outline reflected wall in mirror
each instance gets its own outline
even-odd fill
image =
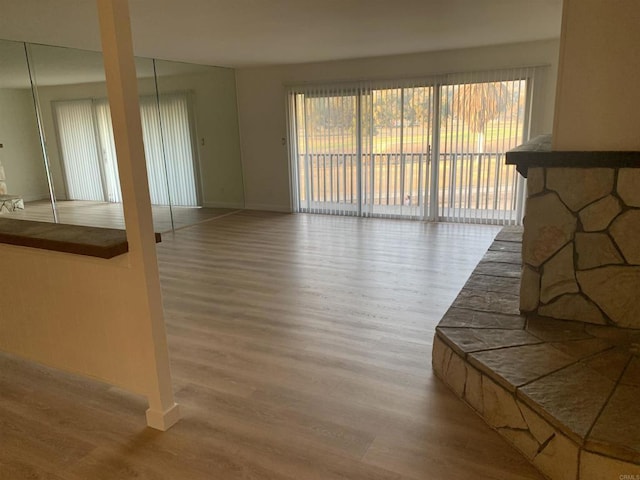
[[[41,210],[39,220],[50,222],[54,220],[42,148],[40,140],[25,47],[24,43],[0,40],[0,202],[0,215],[13,218],[25,218],[24,205],[37,204]]]
[[[162,122],[160,105],[158,99],[155,84],[154,64],[152,59],[136,58],[136,67],[138,79],[139,100],[142,131],[144,145],[148,179],[149,191],[155,229],[160,232],[169,231],[175,228],[172,207],[172,196],[169,189],[170,185],[167,170],[165,151],[166,126]]]
[[[55,205],[60,223],[75,224],[114,228],[124,228],[120,189],[115,152],[111,130],[102,53],[41,45],[29,45],[29,58],[41,114],[41,121],[55,199]],[[36,213],[36,205],[28,205],[27,212],[31,220]]]
[[[244,187],[240,154],[235,81],[235,73],[232,69],[160,60],[154,60],[161,119],[164,127],[167,170],[176,226],[181,226],[197,219],[203,220],[221,215],[244,207]],[[203,208],[197,213],[183,208],[195,203]]]
[[[102,55],[98,52],[40,45],[27,45],[29,61],[27,65],[24,44],[6,41],[7,45],[0,53],[0,76],[22,77],[13,88],[19,88],[25,113],[30,106],[30,128],[21,128],[23,136],[30,132],[29,141],[22,141],[37,161],[17,161],[16,192],[20,190],[28,204],[19,218],[55,222],[51,215],[52,205],[61,223],[117,228],[124,228],[122,200]],[[219,216],[244,206],[234,72],[230,69],[137,58],[136,63],[143,137],[155,230],[164,232]],[[41,116],[42,133],[45,141],[51,190],[55,193],[55,202],[46,202],[49,190],[27,67],[30,66]],[[29,187],[20,184],[20,178],[29,178]],[[22,61],[12,69],[4,67]],[[5,136],[18,138],[13,131]],[[7,97],[14,99],[19,96],[8,93]],[[4,152],[0,148],[0,162]],[[3,98],[0,91],[0,107]]]

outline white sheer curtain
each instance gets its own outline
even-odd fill
[[[54,102],[57,131],[65,174],[68,199],[122,202],[109,105],[106,99],[89,99]],[[189,103],[189,95],[184,91],[159,96],[140,97],[140,108],[151,201],[153,205],[195,206],[199,204],[198,196],[194,139]]]

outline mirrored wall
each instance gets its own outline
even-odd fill
[[[116,152],[101,53],[0,40],[0,209],[0,217],[114,228],[125,228]],[[136,58],[143,136],[155,230],[164,232],[211,219],[244,206],[234,72],[230,69],[141,58]]]
[[[19,218],[24,217],[25,206],[33,203],[37,205],[38,219],[46,221],[54,221],[51,193],[44,161],[43,149],[36,114],[34,98],[26,56],[25,46],[21,43],[0,41],[0,209],[1,215],[10,215]]]

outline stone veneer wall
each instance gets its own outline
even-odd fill
[[[640,168],[596,168],[530,167],[528,171],[528,195],[524,222],[523,251],[523,267],[521,287],[520,307],[523,312],[533,312],[554,318],[640,329]]]

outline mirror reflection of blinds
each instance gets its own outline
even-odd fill
[[[100,149],[103,168],[102,172],[106,193],[106,200],[109,202],[118,203],[122,202],[120,185],[115,147],[109,104],[107,99],[102,99],[94,101],[96,124],[98,133],[97,137],[100,144]]]
[[[67,199],[118,202],[122,201],[109,104],[106,98],[54,102],[53,107],[61,158],[65,175]],[[158,205],[198,206],[199,202],[196,175],[195,149],[188,94],[184,92],[164,94],[159,98],[152,96],[140,97],[140,109],[151,204]]]
[[[100,170],[100,158],[95,127],[93,101],[89,100],[73,100],[54,104],[54,110],[57,127],[60,152],[64,163],[67,199],[103,201],[105,197]]]

